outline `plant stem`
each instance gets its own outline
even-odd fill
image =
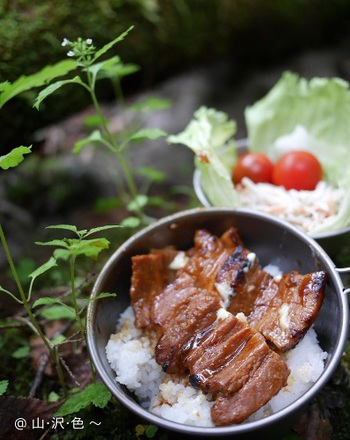
[[[95,382],[95,371],[93,362],[88,349],[86,333],[86,328],[81,318],[77,297],[77,294],[75,286],[75,257],[70,257],[70,272],[71,292],[73,305],[77,322],[81,333],[85,342],[89,359],[91,372],[92,376],[92,381]]]
[[[25,310],[28,316],[33,327],[33,329],[42,340],[46,347],[56,367],[58,376],[65,396],[67,395],[67,389],[64,378],[63,372],[59,358],[52,345],[42,330],[37,320],[33,314],[30,307],[29,303],[20,280],[10,252],[6,238],[1,223],[0,226],[0,239],[4,249],[6,256],[8,262],[10,267],[13,278],[15,280],[22,303]]]
[[[145,223],[145,217],[143,211],[137,202],[137,187],[135,183],[133,175],[130,168],[126,162],[123,154],[116,144],[114,137],[110,131],[107,123],[98,100],[96,96],[92,80],[90,75],[88,73],[88,78],[90,94],[95,108],[100,118],[102,127],[107,141],[111,145],[112,149],[116,155],[124,173],[131,198],[135,201],[137,214],[142,222]]]

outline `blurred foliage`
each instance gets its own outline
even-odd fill
[[[166,77],[196,64],[210,60],[218,56],[226,56],[248,63],[266,63],[297,49],[334,39],[349,26],[350,4],[348,0],[119,0],[95,0],[75,2],[68,0],[0,0],[0,81],[13,81],[22,74],[31,74],[48,64],[53,63],[65,57],[65,50],[60,46],[64,37],[74,40],[79,36],[92,39],[98,48],[131,25],[136,27],[127,40],[114,49],[125,62],[133,62],[141,67],[140,72],[129,78],[124,86],[130,92],[140,88],[145,88]],[[38,112],[31,109],[32,96],[28,93],[25,100],[16,100],[6,105],[0,124],[3,142],[12,147],[28,138],[35,128],[45,125],[83,108],[87,102],[83,89],[71,93],[67,88],[59,98],[46,103],[45,112]],[[99,91],[101,99],[112,99],[112,88],[108,82],[102,85]]]

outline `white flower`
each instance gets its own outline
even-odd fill
[[[86,39],[86,43],[89,45],[93,44],[92,43],[92,39],[91,38],[87,38],[89,39]]]
[[[74,53],[71,49],[67,54],[68,57],[73,57],[74,55]]]
[[[67,38],[64,38],[61,45],[64,46],[66,46],[68,43],[69,42]]]

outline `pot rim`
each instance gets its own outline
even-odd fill
[[[219,207],[200,207],[179,212],[165,217],[142,229],[125,241],[111,256],[106,262],[97,278],[92,290],[91,299],[95,298],[101,291],[100,289],[115,261],[122,256],[126,248],[143,236],[156,229],[188,217],[213,212],[218,212],[224,215],[247,215],[258,218],[263,218],[285,228],[300,239],[306,241],[317,254],[317,258],[321,258],[328,271],[332,275],[341,307],[341,331],[337,345],[332,353],[332,358],[317,381],[299,398],[286,407],[271,415],[259,420],[236,425],[220,427],[201,427],[186,425],[165,419],[160,416],[154,414],[143,408],[132,398],[119,389],[116,383],[107,372],[101,358],[95,336],[95,316],[99,300],[89,302],[87,314],[87,342],[92,360],[101,379],[116,398],[130,410],[139,416],[160,427],[185,434],[207,436],[217,435],[221,436],[241,434],[247,434],[253,431],[265,428],[272,424],[279,422],[301,410],[323,387],[328,381],[337,367],[344,350],[348,335],[349,317],[347,295],[349,289],[345,289],[340,276],[332,260],[318,243],[311,237],[291,224],[275,216],[243,208],[234,209]]]

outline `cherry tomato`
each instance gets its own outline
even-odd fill
[[[275,165],[273,172],[273,183],[276,185],[285,187],[286,189],[307,190],[313,190],[322,178],[322,168],[319,161],[312,153],[305,151],[290,151],[281,156]]]
[[[272,183],[273,164],[266,155],[256,152],[252,152],[250,153],[246,153],[239,157],[239,158],[233,169],[233,174],[232,176],[234,184],[239,183],[243,177],[247,177],[251,179],[255,183],[261,182],[265,182]]]

